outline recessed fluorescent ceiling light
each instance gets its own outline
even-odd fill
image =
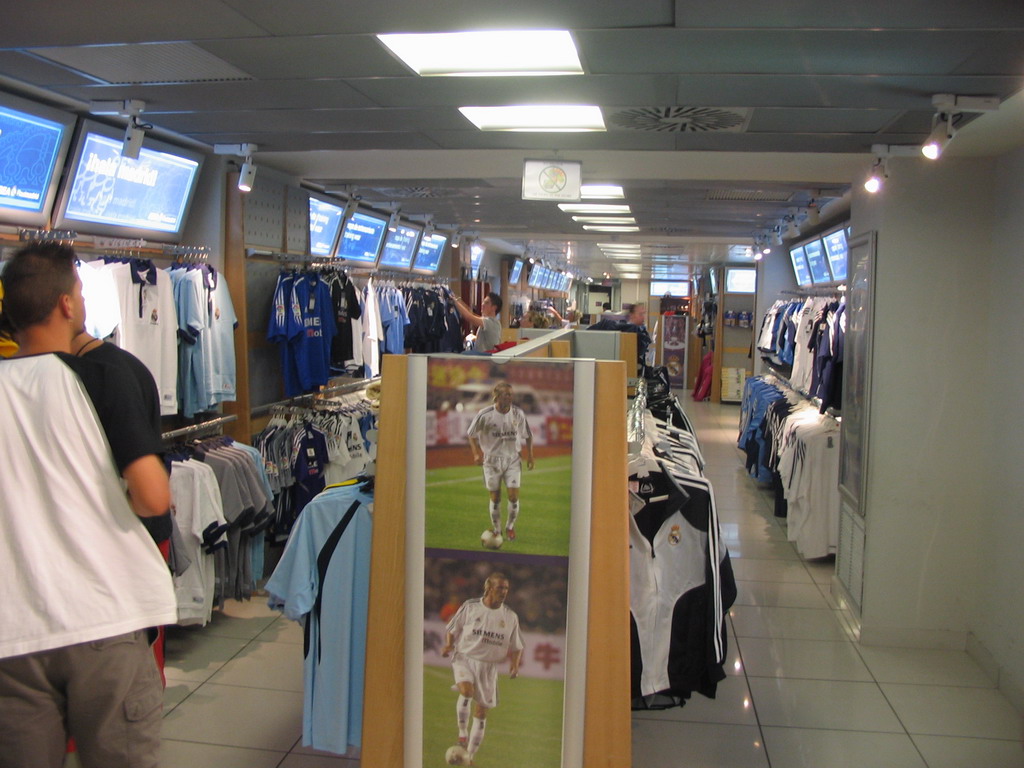
[[[606,250],[640,250],[642,246],[640,244],[632,243],[597,243],[598,248]]]
[[[623,189],[620,185],[598,184],[583,184],[581,187],[581,198],[586,199],[624,199],[624,194]]]
[[[408,66],[422,76],[511,76],[580,75],[584,74],[572,36],[566,30],[528,30],[524,31],[487,31],[419,34],[377,34],[378,39]]]
[[[559,209],[566,213],[575,214],[594,214],[598,215],[613,214],[631,214],[630,206],[626,204],[564,204],[558,204]]]
[[[606,130],[600,108],[596,106],[576,105],[519,105],[515,106],[460,107],[459,111],[482,131],[546,132],[593,132]]]
[[[636,224],[635,218],[631,216],[617,217],[593,216],[572,216],[573,220],[580,223],[599,224]]]
[[[640,231],[638,226],[617,226],[595,225],[582,225],[584,230],[600,232],[636,232]]]

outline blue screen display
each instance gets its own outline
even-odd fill
[[[523,265],[522,260],[516,260],[512,266],[509,278],[509,284],[515,285],[519,283]]]
[[[182,228],[187,206],[200,164],[192,159],[154,150],[143,148],[137,161],[121,157],[122,141],[89,132],[84,138],[83,147],[73,178],[64,216],[68,220],[97,223],[120,227],[175,233]]]
[[[790,248],[790,256],[798,285],[804,287],[812,285],[813,281],[806,259],[805,253],[803,247]]]
[[[820,240],[815,240],[804,244],[804,250],[808,266],[815,284],[828,283],[832,280],[823,246]]]
[[[483,246],[476,243],[473,243],[470,248],[470,268],[472,279],[478,279],[485,249]]]
[[[427,237],[423,237],[413,266],[414,270],[432,273],[436,273],[440,263],[447,238],[444,234],[435,233]]]
[[[312,198],[309,199],[310,231],[310,253],[314,256],[327,256],[331,255],[344,212],[344,208]]]
[[[386,220],[375,217],[356,211],[346,222],[344,226],[336,255],[337,258],[366,263],[375,263],[387,225]]]
[[[845,280],[847,276],[847,258],[848,248],[845,230],[841,229],[824,236],[823,240],[834,279],[839,280]]]
[[[43,211],[65,129],[61,124],[11,109],[0,106],[0,208],[11,208],[38,213]]]
[[[389,230],[386,237],[378,266],[385,267],[408,269],[411,264],[416,253],[416,247],[420,233],[420,229],[397,224],[394,231]]]

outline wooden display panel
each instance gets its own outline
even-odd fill
[[[595,373],[595,434],[602,436],[593,445],[593,472],[590,595],[588,614],[588,652],[584,746],[584,765],[588,768],[630,768],[631,762],[628,535],[627,526],[627,441],[625,419],[626,365],[620,361],[598,361]],[[408,376],[406,356],[388,355],[383,359],[381,408],[378,445],[378,468],[375,497],[366,665],[362,764],[376,768],[401,768],[404,762],[402,696],[404,687],[405,491],[405,448]]]

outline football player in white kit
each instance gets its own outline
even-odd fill
[[[493,387],[493,404],[479,411],[472,421],[467,432],[475,463],[482,465],[485,485],[490,495],[490,516],[493,533],[501,536],[501,486],[504,482],[508,497],[508,513],[504,536],[509,542],[516,539],[515,524],[519,514],[519,492],[521,477],[521,447],[525,442],[528,470],[534,469],[533,443],[532,434],[523,410],[512,404],[513,394],[511,385],[506,382],[500,382]]]
[[[504,660],[509,659],[509,677],[517,678],[524,647],[517,614],[504,604],[509,591],[509,579],[500,573],[493,573],[485,580],[483,597],[466,600],[447,625],[442,657],[452,656],[452,666],[455,682],[453,689],[459,692],[457,702],[458,744],[466,749],[471,761],[483,741],[487,712],[498,704],[497,681],[498,667]],[[471,729],[469,723],[471,701],[474,705]]]

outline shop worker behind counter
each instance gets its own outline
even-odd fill
[[[165,469],[156,455],[159,448],[137,381],[104,362],[71,356],[72,341],[84,329],[84,304],[72,249],[50,244],[33,244],[16,253],[2,274],[4,297],[0,325],[20,345],[16,357],[0,361],[0,409],[6,420],[0,435],[0,570],[0,768],[57,768],[63,764],[67,736],[74,736],[83,768],[157,766],[162,698],[161,680],[148,643],[147,629],[176,621],[175,599],[170,573],[141,518],[153,518],[169,529],[170,490]],[[117,475],[127,482],[127,497]]]

